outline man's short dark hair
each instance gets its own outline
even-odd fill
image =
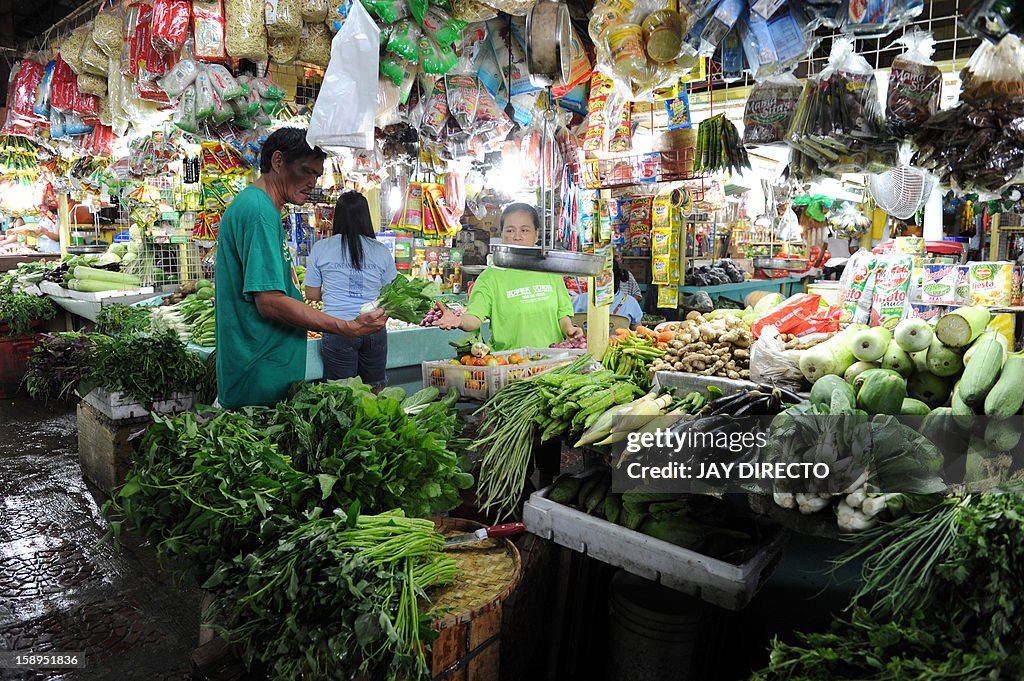
[[[323,161],[326,157],[326,153],[318,147],[312,149],[306,142],[306,129],[287,127],[276,130],[269,136],[262,147],[260,159],[260,173],[267,173],[271,171],[273,154],[277,151],[281,152],[286,163],[292,163],[310,158]]]

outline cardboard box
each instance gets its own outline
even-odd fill
[[[1001,306],[1005,307],[1011,305],[1013,298],[1013,264],[1009,262],[979,262],[970,264],[968,274],[969,304],[974,305]]]

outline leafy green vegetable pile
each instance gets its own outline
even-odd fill
[[[418,324],[434,306],[434,302],[439,294],[436,287],[432,282],[411,279],[399,273],[394,279],[383,287],[377,300],[362,307],[361,312],[365,313],[377,308],[383,308],[390,317],[407,323]]]
[[[88,371],[83,382],[83,390],[90,391],[95,387],[102,387],[110,392],[120,392],[143,403],[147,403],[154,399],[165,398],[180,392],[196,392],[205,376],[205,365],[198,356],[188,351],[175,335],[168,333],[150,335],[129,334],[118,337],[112,337],[95,334],[95,349],[90,358]]]
[[[96,332],[114,336],[128,333],[147,332],[150,327],[151,310],[147,307],[135,307],[118,304],[109,304],[102,307],[96,321]]]
[[[14,285],[16,280],[13,276],[5,275],[0,281],[0,328],[7,327],[4,331],[6,335],[19,336],[29,332],[32,322],[52,319],[56,314],[56,306],[47,298],[28,294],[22,291],[14,291]]]
[[[63,332],[52,334],[43,334],[39,343],[30,353],[25,379],[25,387],[32,398],[46,402],[53,400],[65,402],[73,398],[76,389],[89,371],[89,362],[95,351],[95,334],[76,332]]]
[[[947,499],[926,513],[901,517],[868,530],[857,536],[858,545],[840,564],[865,556],[860,588],[852,600],[850,620],[836,620],[830,633],[799,634],[798,645],[773,642],[769,666],[754,675],[752,681],[998,681],[1024,678],[1024,629],[1019,625],[1024,608],[1024,544],[1019,540],[1024,532],[1024,486],[1001,492]]]
[[[418,601],[430,586],[451,581],[454,567],[439,553],[444,543],[429,522],[404,518],[401,509],[413,516],[448,510],[459,503],[458,490],[473,484],[460,459],[448,447],[458,423],[449,402],[439,401],[436,388],[406,398],[403,391],[390,388],[375,396],[358,379],[303,386],[275,408],[155,417],[121,491],[104,509],[111,519],[112,535],[127,529],[152,540],[161,556],[182,558],[195,568],[199,582],[215,592],[223,631],[241,644],[250,665],[266,665],[272,679],[318,678],[347,679],[360,672],[376,679],[425,676],[421,644],[429,640],[429,615],[420,613]],[[360,509],[386,517],[359,516]]]

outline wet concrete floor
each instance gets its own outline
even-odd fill
[[[75,414],[72,408],[50,408],[24,398],[0,401],[0,650],[52,655],[63,652],[84,653],[85,669],[26,671],[0,668],[0,679],[51,679],[85,681],[183,681],[189,679],[189,656],[198,638],[199,591],[193,585],[160,568],[150,547],[134,545],[117,547],[100,541],[108,529],[99,509],[104,497],[83,480],[79,461]]]

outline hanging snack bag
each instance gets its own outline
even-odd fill
[[[80,60],[82,65],[82,71],[79,75],[89,74],[97,77],[102,76],[105,78],[109,62],[109,58],[105,52],[99,47],[93,39],[90,31],[85,40],[83,46],[80,56]]]
[[[264,10],[266,27],[268,36],[272,38],[296,37],[301,32],[303,24],[303,18],[299,4],[299,0],[266,0]],[[321,19],[314,23],[322,23]]]
[[[870,321],[875,279],[875,272],[879,264],[879,259],[868,250],[862,249],[851,257],[843,273],[841,280],[841,298],[840,325],[845,326],[852,323],[864,324]]]
[[[197,125],[195,112],[196,100],[196,89],[194,84],[190,84],[182,92],[177,114],[175,125],[182,130],[193,134],[197,132]]]
[[[394,25],[387,42],[387,49],[406,60],[415,64],[419,62],[419,56],[418,42],[422,34],[420,27],[411,19],[405,19]]]
[[[606,124],[605,111],[609,96],[614,89],[614,85],[611,80],[599,72],[595,72],[592,78],[588,110],[588,122],[583,144],[583,150],[592,152],[601,150],[604,137],[604,132]]]
[[[756,83],[752,88],[744,109],[744,133],[743,144],[748,145],[763,145],[784,143],[786,133],[789,128],[799,103],[803,87],[799,81],[791,72]]]
[[[196,58],[205,61],[222,61],[227,58],[225,40],[225,20],[224,9],[222,0],[192,0],[194,52]]]
[[[265,61],[268,57],[267,48],[267,33],[265,24],[264,7],[262,0],[225,0],[225,25],[232,28],[226,32],[225,46],[228,56],[238,59],[246,59],[257,62]]]
[[[215,106],[213,91],[213,86],[209,75],[207,71],[201,70],[197,75],[195,82],[196,94],[196,120],[201,121],[213,115]]]
[[[682,37],[688,31],[685,20],[681,13],[666,9],[653,12],[644,19],[642,25],[648,57],[655,62],[664,63],[672,61],[678,57],[682,49]]]
[[[280,100],[284,97],[284,91],[280,88],[271,80],[265,77],[251,79],[250,84],[252,88],[258,95],[261,99]]]
[[[390,54],[386,54],[380,59],[379,70],[381,75],[397,87],[400,85],[405,75],[407,62],[397,55]]]
[[[194,82],[198,74],[199,70],[196,63],[193,59],[186,57],[180,61],[166,74],[158,80],[158,84],[166,92],[169,97],[174,98],[182,94],[186,88]]]
[[[62,58],[71,69],[73,73],[77,75],[82,72],[83,68],[81,61],[81,53],[87,37],[88,37],[91,29],[87,26],[83,26],[73,31],[61,44],[58,50]]]
[[[268,38],[268,53],[271,60],[277,63],[286,64],[293,62],[299,53],[300,39],[299,35],[290,37]]]
[[[218,91],[216,87],[212,88],[214,105],[212,116],[213,124],[220,125],[234,118],[235,112],[230,103],[226,103]]]
[[[629,226],[630,246],[634,251],[642,254],[650,251],[651,245],[651,217],[653,202],[653,197],[636,197],[632,200]]]
[[[391,24],[410,16],[411,9],[409,3],[405,0],[364,0],[363,4],[365,8],[382,22],[386,24]],[[422,23],[420,17],[416,23]]]
[[[119,58],[124,40],[124,19],[121,13],[110,10],[99,13],[94,21],[92,37],[99,48],[110,58]]]
[[[428,36],[423,35],[419,40],[418,45],[421,69],[428,75],[443,75],[453,68],[458,63],[458,58],[452,49],[450,45],[440,45]]]
[[[101,78],[90,74],[84,74],[78,77],[78,85],[80,93],[105,97],[107,92],[107,81],[105,77]]]
[[[56,60],[51,60],[46,64],[43,76],[36,90],[32,106],[32,110],[35,115],[45,119],[49,117],[51,89],[54,69],[56,64]],[[11,94],[17,92],[17,88],[8,88]],[[18,72],[20,76],[20,69]]]
[[[301,0],[301,12],[302,20],[309,23],[324,22],[327,18],[330,7],[329,6],[328,0]]]
[[[154,0],[153,7],[151,38],[154,47],[164,53],[173,52],[181,48],[186,42],[191,17],[190,12],[190,5],[188,0]]]
[[[685,84],[682,84],[678,96],[665,100],[665,105],[667,116],[667,130],[673,130],[691,128],[693,127],[688,91]]]
[[[222,99],[226,101],[244,95],[244,90],[227,69],[227,68],[219,64],[210,64],[206,69],[213,85]]]
[[[327,66],[330,60],[332,35],[326,25],[321,23],[303,24],[299,52],[297,60],[321,66]]]
[[[479,82],[475,75],[446,75],[445,80],[445,86],[449,111],[463,131],[471,132],[475,119],[480,96],[480,87]]]
[[[895,41],[907,47],[907,51],[893,61],[889,78],[886,106],[886,117],[890,133],[895,136],[903,137],[915,134],[925,122],[938,111],[942,81],[942,73],[932,60],[935,40],[931,35],[922,31],[912,31]]]
[[[429,4],[428,0],[408,0],[408,5],[414,19],[422,26],[424,22],[424,20]]]
[[[607,151],[619,153],[632,150],[631,107],[631,103],[623,98],[612,96],[609,100],[608,108],[606,110],[606,121],[605,136]]]
[[[448,12],[436,7],[430,7],[424,16],[422,24],[424,33],[430,36],[439,44],[450,44],[458,40],[461,36],[462,30],[467,26],[466,22],[453,19]]]
[[[445,82],[444,78],[438,78],[434,85],[434,89],[428,101],[421,123],[421,129],[431,137],[437,139],[443,130],[449,114]]]

